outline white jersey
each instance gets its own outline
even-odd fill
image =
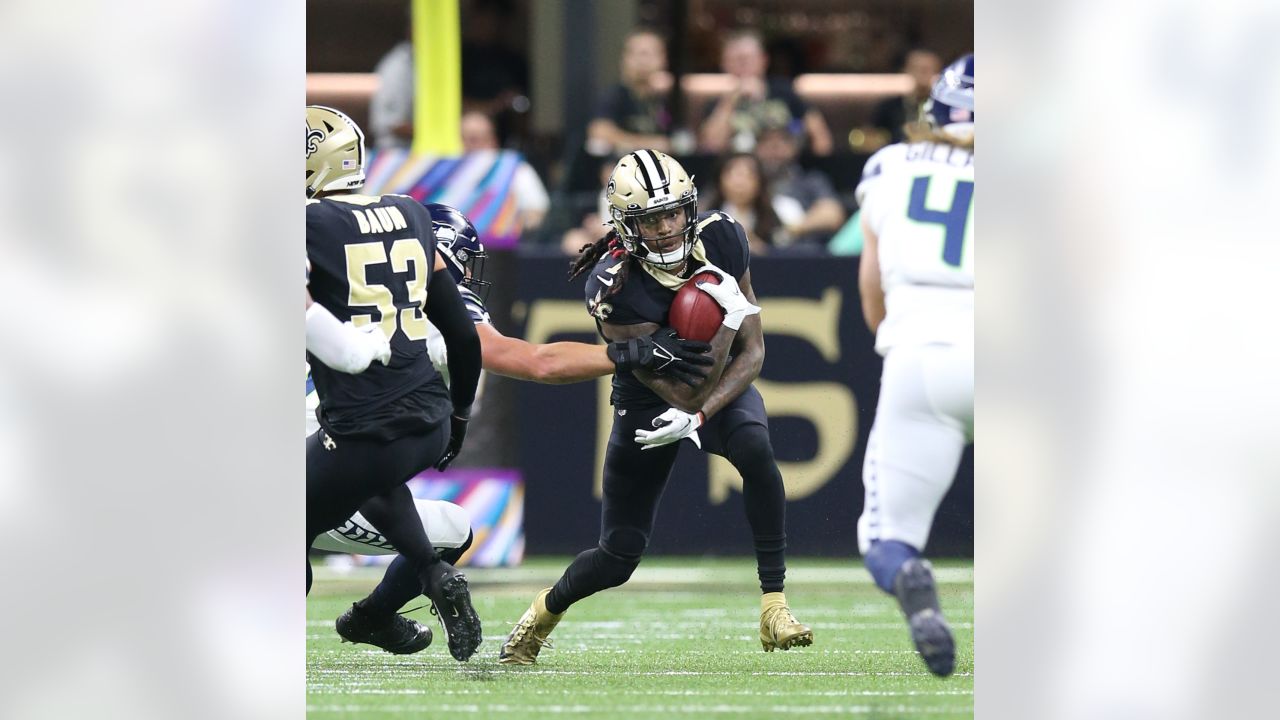
[[[869,158],[856,192],[865,224],[876,234],[882,286],[885,293],[886,317],[877,330],[876,349],[882,356],[897,344],[972,344],[973,334],[974,246],[974,179],[973,152],[941,143],[892,144]]]

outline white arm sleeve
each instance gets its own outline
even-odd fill
[[[387,362],[390,356],[389,341],[379,327],[373,325],[371,330],[358,329],[349,323],[342,323],[320,304],[313,302],[306,312],[306,346],[308,351],[327,366],[338,371],[353,374],[363,372],[375,358]]]

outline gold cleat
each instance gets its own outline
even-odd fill
[[[761,601],[762,607],[760,625],[760,638],[765,652],[771,652],[775,649],[787,650],[793,647],[812,645],[813,639],[812,629],[797,620],[786,603],[785,595],[780,592],[763,594]]]
[[[551,587],[540,592],[535,598],[529,609],[525,612],[504,643],[500,651],[499,664],[528,665],[534,664],[542,647],[552,647],[547,639],[564,614],[551,614],[546,607],[545,601]]]

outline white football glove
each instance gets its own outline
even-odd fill
[[[392,352],[389,339],[382,330],[380,324],[369,323],[355,328],[355,329],[364,336],[373,360],[381,362],[384,366],[388,364],[391,358]]]
[[[701,450],[701,443],[696,431],[704,422],[702,413],[689,414],[675,408],[671,408],[651,421],[656,430],[650,431],[639,429],[635,431],[635,441],[643,446],[645,450],[677,442],[687,437]]]
[[[708,271],[716,275],[722,280],[719,285],[707,282],[696,282],[697,288],[708,294],[721,306],[725,313],[722,324],[734,330],[738,330],[744,318],[748,316],[757,314],[761,311],[760,307],[751,303],[741,291],[735,278],[714,265],[708,264],[698,272]]]

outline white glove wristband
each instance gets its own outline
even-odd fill
[[[386,364],[391,354],[389,342],[384,333],[376,326],[369,330],[359,329],[350,323],[342,323],[319,303],[314,303],[306,310],[306,346],[308,351],[327,366],[344,373],[355,374],[362,372],[376,359]]]

